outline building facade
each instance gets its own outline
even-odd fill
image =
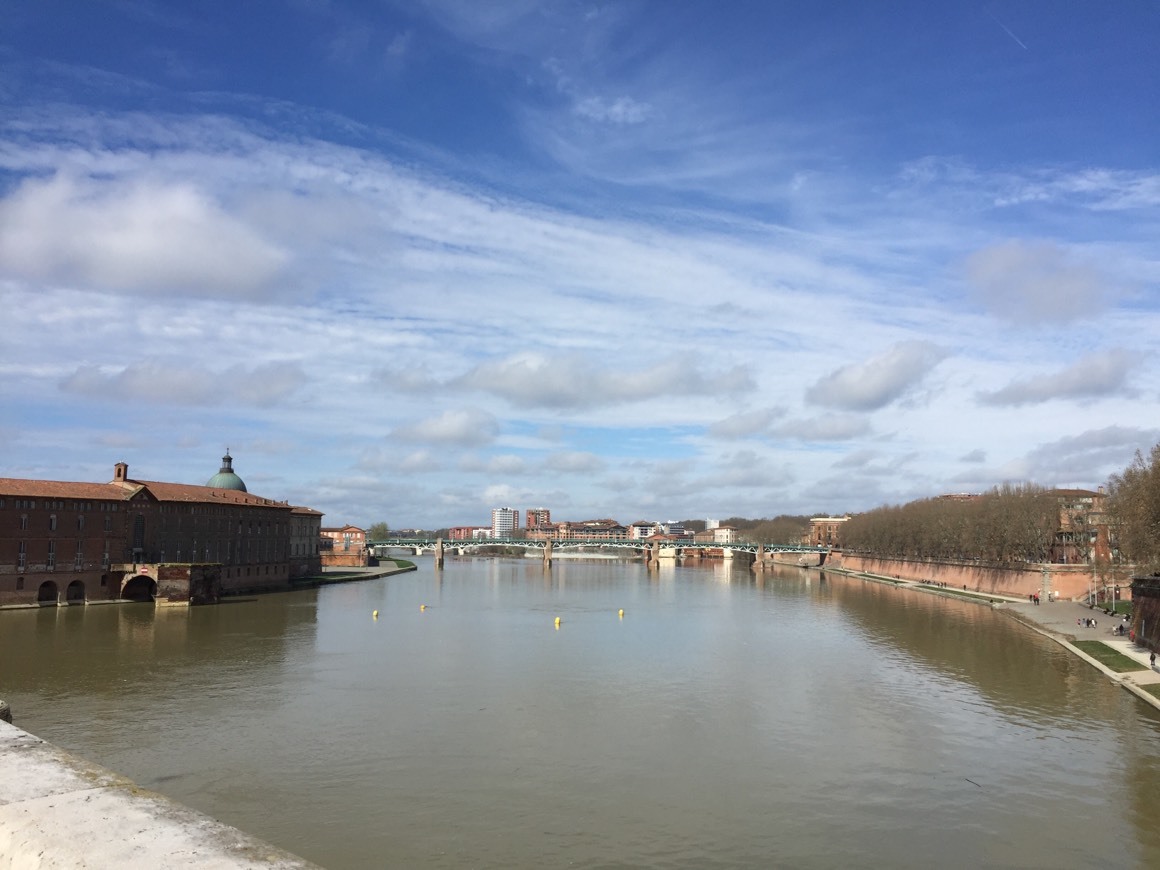
[[[551,525],[551,513],[549,509],[545,508],[533,508],[526,510],[525,527],[529,530],[542,526],[546,526]]]
[[[840,517],[815,517],[810,519],[810,527],[807,540],[802,542],[809,546],[840,548],[841,544],[841,533],[842,527],[848,520],[850,516]]]
[[[508,538],[519,526],[519,517],[518,510],[508,507],[491,509],[491,537],[496,538]]]
[[[248,493],[231,468],[228,453],[221,472],[210,480],[220,485],[202,486],[132,479],[126,463],[118,463],[109,484],[0,478],[0,604],[77,603],[102,599],[154,600],[181,603],[214,601],[222,594],[287,588],[292,577],[317,573],[319,562],[317,543],[322,513]],[[227,470],[233,479],[220,477]]]
[[[322,567],[367,567],[368,561],[366,530],[350,524],[342,527],[321,528],[319,544]]]

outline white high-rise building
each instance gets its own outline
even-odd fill
[[[491,537],[496,538],[503,538],[510,537],[513,531],[519,527],[518,509],[504,507],[491,509]]]

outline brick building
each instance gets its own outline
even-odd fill
[[[545,508],[530,508],[526,510],[526,519],[525,526],[528,530],[541,526],[551,525],[551,513],[549,509]]]
[[[180,603],[216,601],[221,594],[288,588],[291,578],[316,574],[319,568],[318,537],[322,513],[248,493],[226,453],[221,470],[204,486],[132,479],[125,463],[117,463],[110,483],[96,483],[0,478],[0,604],[83,603],[89,600],[126,598]]]
[[[808,546],[840,548],[841,544],[841,532],[843,524],[848,521],[849,516],[841,517],[815,517],[810,519],[810,527],[807,538],[802,542]]]
[[[368,554],[366,544],[366,531],[359,527],[349,524],[342,527],[320,528],[319,547],[322,567],[366,567],[368,563]]]

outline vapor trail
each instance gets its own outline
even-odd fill
[[[987,10],[989,16],[1022,48],[1025,50],[1029,50],[1027,45],[1020,40],[1003,22],[999,20],[995,14],[989,10]]]

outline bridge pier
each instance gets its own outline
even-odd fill
[[[543,563],[545,568],[550,568],[552,561],[552,544],[551,540],[546,540],[543,555]]]
[[[752,566],[752,570],[761,571],[766,567],[764,548],[763,544],[758,544],[756,549],[755,558]]]
[[[444,563],[444,546],[442,537],[436,540],[434,551],[434,563],[436,567],[443,567]]]

